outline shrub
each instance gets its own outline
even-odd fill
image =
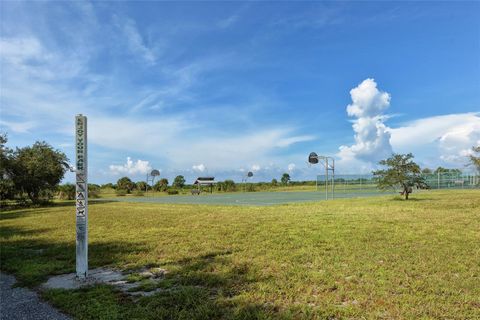
[[[226,180],[223,182],[223,186],[224,190],[222,191],[231,192],[236,191],[236,185],[234,181],[232,180]]]
[[[178,190],[176,190],[172,189],[174,190],[169,190],[167,191],[168,195],[175,195],[179,194]]]
[[[74,184],[66,183],[68,184],[60,185],[57,188],[58,193],[57,194],[59,199],[66,200],[71,200],[75,199],[75,186]]]
[[[100,186],[99,186],[95,184],[88,184],[88,197],[91,198],[99,198],[100,190]]]
[[[89,188],[88,193],[88,198],[92,198],[97,199],[95,198],[100,198],[100,193],[98,189],[94,189],[90,190]]]
[[[126,196],[127,192],[127,190],[123,189],[117,189],[116,191],[116,195],[119,196]]]
[[[133,194],[135,196],[144,196],[144,192],[140,190],[135,190]]]

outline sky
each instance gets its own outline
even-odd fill
[[[144,180],[147,172],[154,168],[171,181],[180,173],[191,183],[196,176],[209,175],[240,182],[248,170],[254,173],[252,181],[269,181],[287,171],[293,180],[313,180],[322,170],[320,166],[308,166],[306,157],[311,152],[336,158],[336,174],[368,173],[392,153],[413,153],[420,166],[434,168],[438,166],[464,169],[472,146],[480,144],[480,2],[199,2],[90,2],[86,1],[38,2],[1,1],[0,6],[0,131],[8,133],[9,147],[32,145],[37,140],[46,141],[63,152],[74,162],[74,116],[80,113],[88,117],[89,181],[95,183],[114,182],[126,175],[135,181]],[[64,181],[73,181],[74,175],[68,172]]]

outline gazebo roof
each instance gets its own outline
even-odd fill
[[[216,178],[212,177],[198,177],[194,183],[194,185],[200,184],[201,185],[209,185],[214,184],[217,182],[213,180]]]

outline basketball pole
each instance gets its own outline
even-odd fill
[[[311,152],[308,158],[308,163],[311,165],[317,164],[320,162],[325,168],[325,199],[328,200],[329,195],[329,182],[332,189],[331,192],[333,200],[335,196],[335,160],[333,157],[325,156],[318,156],[315,152]],[[332,181],[330,182],[329,170],[332,172],[331,177]],[[318,191],[318,176],[316,182],[316,188]],[[329,160],[331,160],[331,164],[329,164]]]

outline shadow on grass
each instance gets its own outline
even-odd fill
[[[2,242],[0,253],[0,270],[15,274],[20,285],[31,286],[35,286],[40,284],[45,281],[49,275],[70,273],[75,271],[75,236],[72,234],[71,242],[53,241],[37,238],[41,235],[50,233],[51,229],[37,229],[33,230],[7,226],[0,226],[0,238]],[[124,256],[135,254],[142,254],[147,250],[145,245],[141,243],[99,242],[89,243],[89,267],[92,268],[115,265],[121,261]]]
[[[426,201],[430,201],[434,199],[430,198],[418,198],[414,197],[410,198],[407,200],[406,201],[404,197],[401,197],[397,196],[389,200],[392,201],[396,201],[413,202]]]
[[[61,202],[53,202],[45,205],[39,206],[23,206],[19,207],[3,208],[0,212],[0,220],[7,220],[36,215],[50,211],[51,208],[59,208],[63,207],[71,209],[72,213],[74,212],[75,208],[75,201],[63,201]],[[104,200],[100,200],[96,199],[94,200],[89,200],[89,205],[100,205],[118,201]]]
[[[157,284],[158,292],[152,296],[135,299],[109,286],[98,285],[77,290],[49,290],[41,292],[43,297],[65,312],[79,319],[271,319],[296,318],[290,313],[286,314],[271,304],[260,303],[248,298],[248,291],[253,290],[256,283],[264,280],[261,275],[245,263],[240,264],[232,260],[232,252],[227,250],[214,252],[165,263],[153,263],[149,266],[160,266],[168,271],[164,279]],[[47,241],[36,237],[40,234],[48,234],[52,230],[46,229],[32,231],[19,228],[1,226],[0,231],[2,243],[0,270],[15,274],[20,285],[36,286],[46,281],[49,275],[75,272],[75,242],[72,236],[72,242]],[[89,262],[90,268],[125,265],[132,255],[144,255],[148,250],[144,243],[97,242],[89,244]]]

